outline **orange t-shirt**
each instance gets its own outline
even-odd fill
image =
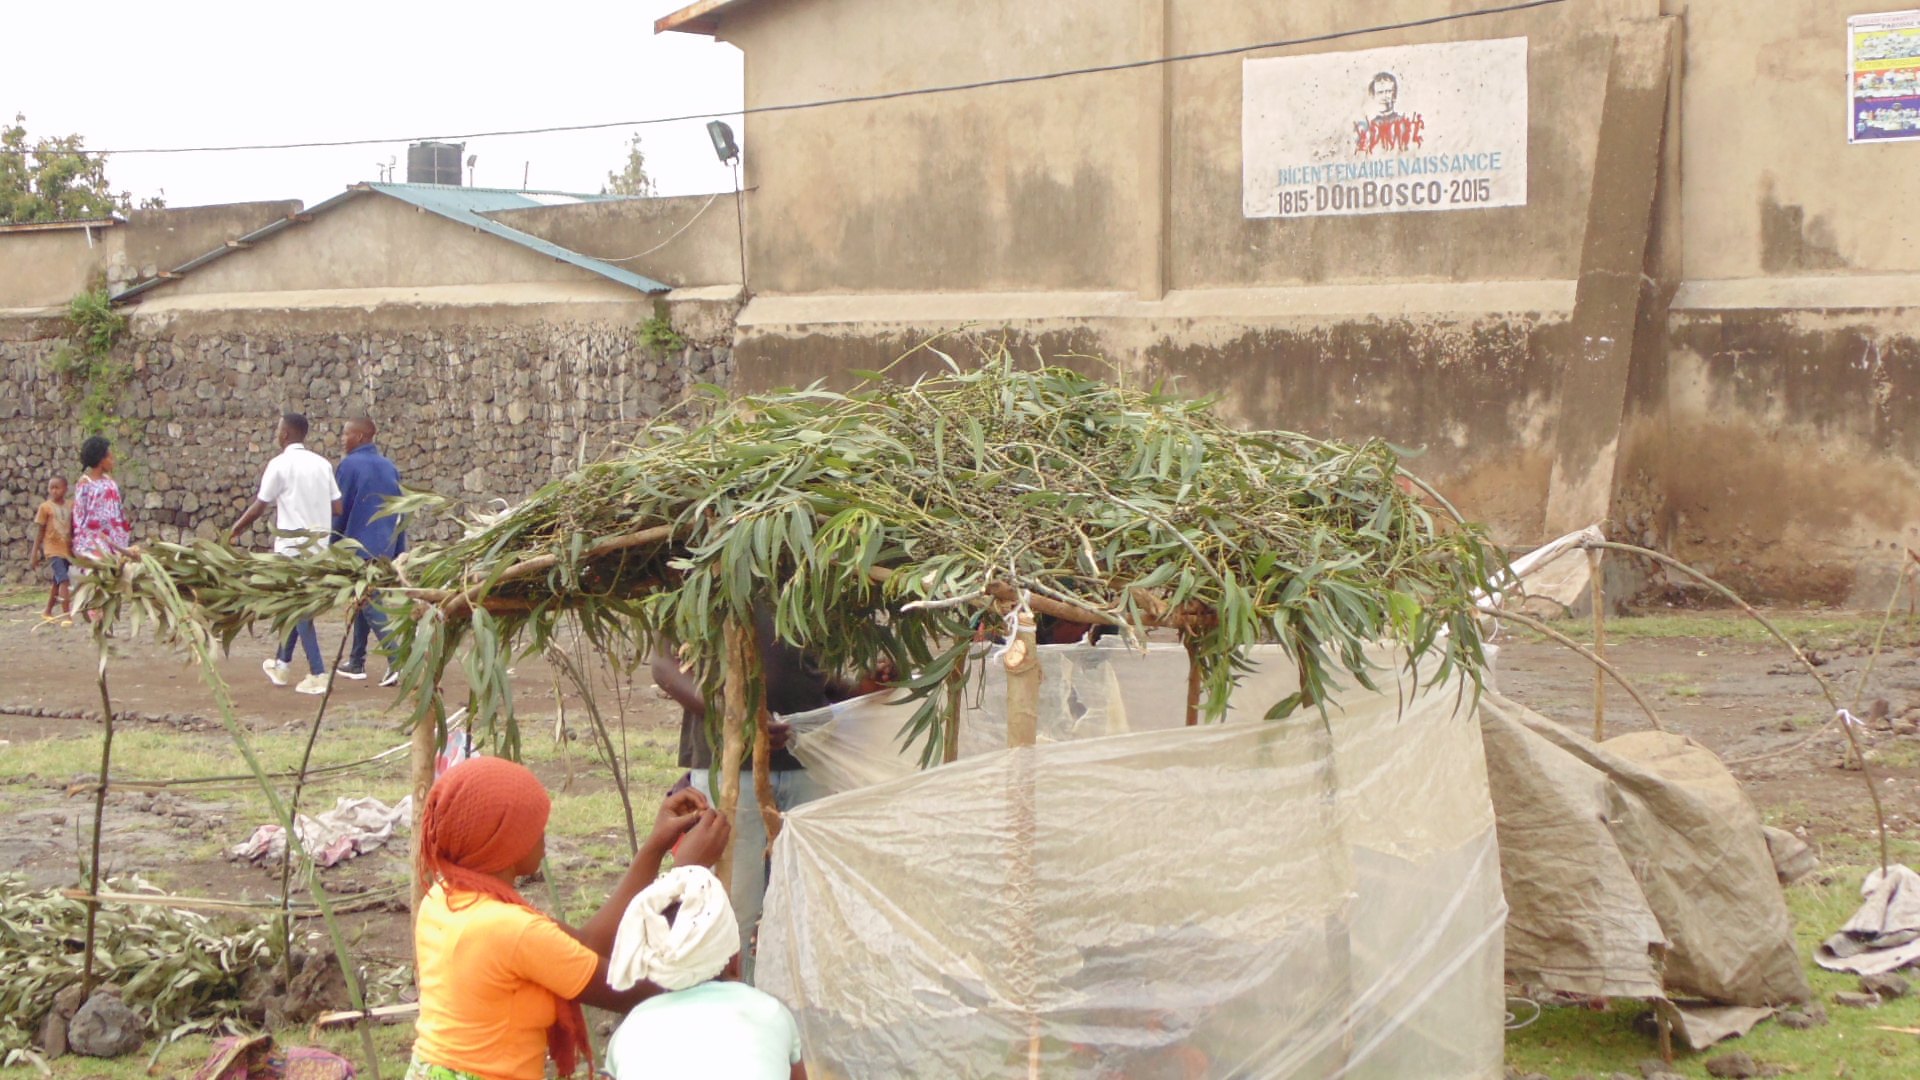
[[[35,524],[48,526],[44,532],[43,555],[47,558],[71,558],[70,539],[70,510],[69,505],[48,500],[42,502],[36,513]]]
[[[415,931],[420,1008],[414,1052],[425,1062],[495,1080],[542,1080],[546,1073],[547,1031],[557,1018],[554,994],[570,1000],[586,990],[600,959],[548,917],[536,911],[483,896],[458,893],[458,910],[450,907],[442,887],[436,884],[422,900]]]

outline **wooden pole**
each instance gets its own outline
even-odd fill
[[[756,799],[767,835],[767,849],[762,858],[769,857],[772,845],[781,830],[782,820],[771,781],[769,716],[763,697],[754,711],[756,736],[752,754],[753,764],[753,780]]]
[[[749,703],[749,675],[756,653],[754,631],[750,623],[730,619],[725,626],[725,651],[723,677],[723,732],[720,766],[720,783],[716,808],[724,815],[737,835],[737,810],[739,802],[741,757],[744,750],[744,731]],[[731,836],[715,871],[724,886],[731,890],[735,842]]]
[[[1185,726],[1197,726],[1199,719],[1199,711],[1202,683],[1202,675],[1198,652],[1198,643],[1191,634],[1183,634],[1183,642],[1189,663],[1185,717]]]
[[[1606,653],[1605,602],[1602,569],[1603,552],[1596,549],[1588,549],[1594,642],[1593,649],[1596,656],[1604,661]],[[1594,742],[1604,741],[1605,672],[1596,667],[1594,674],[1593,704]]]
[[[421,827],[427,802],[435,777],[435,758],[438,744],[437,731],[444,707],[436,686],[433,692],[432,704],[416,723],[409,743],[409,770],[412,788],[412,822],[410,850],[413,869],[411,895],[411,909],[416,920],[427,888],[421,854]]]
[[[1037,822],[1034,765],[1030,755],[1017,755],[1008,778],[1013,848],[1008,885],[1016,911],[1015,936],[1010,948],[1011,989],[1028,1015],[1029,1037],[1027,1055],[1029,1080],[1039,1080],[1041,1063],[1041,1026],[1034,1000],[1037,995],[1037,914],[1035,852]],[[1018,630],[1002,659],[1007,671],[1007,744],[1010,749],[1033,747],[1037,740],[1037,712],[1042,673],[1036,637],[1030,617],[1021,619]]]
[[[102,706],[103,736],[99,774],[95,797],[90,861],[87,886],[90,900],[96,899],[100,891],[101,845],[105,798],[108,791],[114,723],[107,678],[108,654],[102,649],[98,662],[97,682]],[[98,902],[89,902],[86,910],[85,941],[81,1001],[85,1001],[92,993],[95,983],[94,969]]]
[[[943,734],[943,763],[953,763],[959,757],[959,725],[967,671],[967,662],[964,654],[948,677],[946,691],[948,698],[945,704],[946,729]]]

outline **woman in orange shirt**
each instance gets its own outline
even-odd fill
[[[537,872],[543,860],[550,799],[531,770],[501,758],[480,757],[450,768],[432,788],[421,821],[421,860],[428,889],[415,920],[416,954],[421,1011],[407,1080],[544,1080],[546,1058],[553,1057],[561,1076],[572,1075],[581,1056],[591,1058],[582,1004],[622,1013],[659,990],[647,983],[619,993],[607,984],[608,961],[620,921],[631,899],[658,876],[661,860],[675,850],[677,864],[712,866],[725,848],[730,826],[696,791],[683,790],[665,800],[651,834],[610,899],[581,929],[569,928],[535,909],[513,888],[517,879]]]

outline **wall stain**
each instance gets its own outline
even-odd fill
[[[1768,274],[1844,268],[1849,264],[1837,249],[1837,239],[1827,218],[1817,214],[1809,219],[1802,205],[1779,203],[1769,178],[1760,205],[1761,266]]]

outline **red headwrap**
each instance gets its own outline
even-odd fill
[[[421,871],[427,885],[439,882],[451,900],[456,891],[476,893],[519,906],[533,908],[513,887],[494,876],[513,867],[533,850],[543,835],[552,804],[542,784],[528,768],[502,758],[477,756],[449,769],[432,787],[420,823]],[[548,1050],[562,1076],[572,1076],[580,1056],[586,1056],[592,1073],[591,1049],[581,1005],[556,996],[556,1021],[548,1033]]]

